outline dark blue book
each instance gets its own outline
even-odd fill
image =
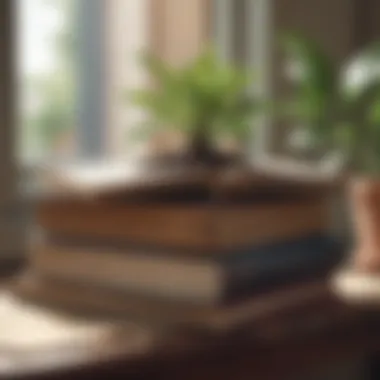
[[[32,259],[32,266],[36,272],[45,277],[73,282],[79,282],[139,295],[159,297],[201,304],[219,304],[240,298],[264,287],[310,276],[328,270],[341,259],[343,250],[336,240],[326,235],[318,234],[286,242],[265,245],[217,256],[197,257],[159,254],[155,252],[132,249],[123,249],[67,244],[46,241],[36,245]]]
[[[238,255],[230,256],[220,262],[224,269],[226,274],[226,279],[224,293],[224,299],[227,300],[241,297],[265,286],[275,286],[285,282],[291,282],[318,275],[325,273],[342,261],[345,251],[341,242],[331,236],[325,235],[313,235],[301,239],[254,248]]]

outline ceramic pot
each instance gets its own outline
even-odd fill
[[[365,178],[354,178],[349,184],[349,197],[355,236],[356,245],[353,252],[353,264],[355,269],[361,272],[373,273],[374,272],[380,272],[380,180]]]

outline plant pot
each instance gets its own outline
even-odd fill
[[[195,162],[210,166],[219,167],[238,164],[243,164],[247,161],[244,155],[244,149],[233,141],[225,140],[221,142],[215,141],[211,141],[204,136],[198,135],[191,139],[188,148],[188,156],[192,162]]]
[[[354,226],[355,242],[355,247],[352,253],[353,268],[359,272],[370,273],[378,272],[380,275],[380,181],[368,178],[356,178],[351,181],[348,189],[352,218]]]
[[[355,241],[355,246],[351,254],[351,261],[348,267],[339,269],[333,276],[331,283],[332,291],[340,298],[348,303],[364,305],[378,305],[380,301],[380,181],[367,178],[355,178],[349,183],[348,190],[348,195],[354,229]]]

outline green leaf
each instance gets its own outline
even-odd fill
[[[153,80],[154,84],[151,88],[142,91],[138,90],[129,95],[128,100],[145,109],[153,121],[157,121],[156,125],[162,128],[178,128],[189,134],[199,133],[201,127],[205,135],[227,134],[231,136],[241,136],[246,129],[252,124],[252,114],[258,111],[256,100],[247,97],[246,92],[250,80],[246,72],[232,65],[228,65],[218,58],[212,49],[207,49],[205,52],[188,64],[182,67],[171,67],[158,58],[148,54],[144,56],[144,63]]]
[[[319,124],[326,114],[330,112],[331,102],[337,91],[337,71],[331,59],[326,55],[321,47],[314,41],[302,35],[294,33],[290,33],[283,36],[282,43],[288,62],[297,66],[300,72],[298,76],[289,79],[295,87],[294,99],[293,103],[298,105],[293,110],[298,116],[312,124]]]
[[[371,104],[369,104],[368,109],[367,119],[369,123],[380,126],[380,93],[378,93]]]
[[[380,82],[380,72],[379,68],[380,62],[380,42],[377,41],[371,44],[353,57],[343,69],[341,77],[341,91],[343,96],[349,101],[355,101],[369,91],[371,87],[373,88],[376,82],[378,86]]]
[[[300,34],[294,33],[287,33],[282,40],[282,44],[288,59],[293,62],[298,64],[302,73],[297,83],[305,92],[309,92],[315,95],[325,96],[330,93],[334,92],[337,78],[335,66],[330,58],[325,54],[323,50],[317,42]]]

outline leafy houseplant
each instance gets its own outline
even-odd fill
[[[148,121],[142,127],[150,133],[162,130],[170,130],[179,131],[187,137],[188,149],[186,160],[196,161],[206,164],[215,164],[224,162],[226,157],[217,150],[215,142],[219,138],[227,137],[241,144],[247,139],[251,131],[253,113],[256,109],[254,100],[247,95],[247,88],[250,81],[245,72],[223,62],[211,51],[206,51],[189,64],[179,68],[173,67],[153,55],[145,55],[143,62],[152,79],[152,85],[149,89],[133,91],[131,100],[148,114]]]
[[[380,182],[377,178],[380,172],[380,44],[375,43],[362,51],[341,68],[333,62],[318,44],[302,36],[292,34],[286,37],[284,43],[286,53],[296,69],[292,80],[294,87],[292,98],[287,107],[288,114],[301,121],[316,143],[328,148],[338,149],[345,154],[355,174],[350,180],[349,194],[357,238],[357,248],[354,253],[355,270],[380,271]]]
[[[298,120],[308,132],[313,144],[322,146],[326,149],[338,149],[345,155],[351,168],[362,174],[377,174],[380,170],[380,145],[377,141],[380,137],[380,69],[380,44],[375,44],[369,47],[349,61],[347,65],[338,66],[324,51],[316,42],[301,35],[289,34],[284,39],[284,46],[286,54],[294,69],[290,79],[293,85],[294,90],[290,100],[285,103],[287,116]]]

